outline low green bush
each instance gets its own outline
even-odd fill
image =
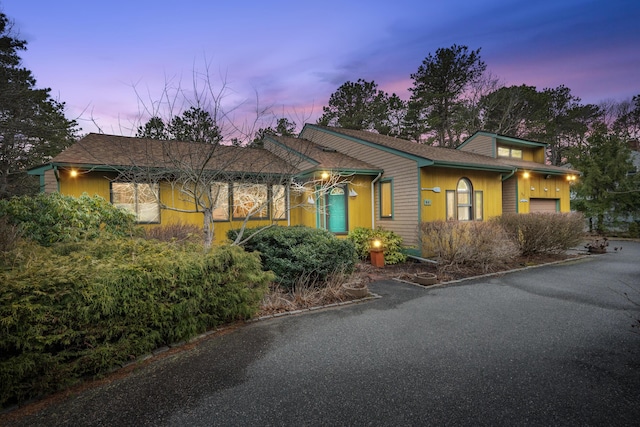
[[[6,216],[12,224],[19,226],[23,237],[37,242],[42,245],[49,245],[59,242],[77,241],[96,238],[106,233],[115,236],[123,237],[130,236],[136,232],[135,218],[133,214],[114,206],[100,196],[91,197],[85,194],[77,198],[56,193],[47,194],[41,193],[35,196],[22,196],[0,201],[0,217]]]
[[[259,256],[244,252],[241,248],[228,246],[216,247],[205,253],[199,245],[175,245],[138,239],[99,240],[43,247],[30,242],[22,242],[13,252],[13,268],[0,272],[0,396],[0,406],[50,393],[88,376],[100,375],[160,346],[190,338],[222,323],[248,318],[256,313],[274,274],[262,271]]]
[[[245,229],[245,238],[250,237],[244,245],[245,249],[251,252],[255,251],[259,252],[262,260],[263,268],[274,272],[278,283],[286,288],[293,289],[301,280],[308,284],[322,286],[330,276],[336,273],[351,273],[355,267],[356,255],[352,241],[338,238],[328,231],[301,226],[286,227],[274,226],[266,229],[262,228]],[[227,235],[229,239],[234,240],[239,230],[230,230]]]
[[[582,213],[573,213],[541,213],[519,214],[507,214],[492,219],[493,222],[501,225],[518,245],[522,255],[539,254],[556,254],[579,245],[584,241],[585,223]]]
[[[369,256],[372,241],[376,239],[380,240],[384,249],[384,253],[385,263],[390,265],[403,263],[407,259],[406,255],[403,251],[403,241],[402,237],[392,231],[385,230],[381,228],[373,229],[362,227],[357,227],[348,234],[348,239],[354,243],[358,257],[363,260]]]
[[[480,268],[485,273],[499,268],[519,254],[517,246],[503,228],[499,224],[488,222],[475,222],[435,221],[422,223],[421,228],[422,249],[425,256],[438,258],[441,269],[454,268]]]

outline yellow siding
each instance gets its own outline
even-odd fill
[[[552,175],[546,178],[547,175],[535,173],[531,173],[529,178],[524,178],[523,174],[519,173],[517,178],[518,182],[517,186],[518,190],[518,213],[530,213],[529,202],[530,198],[556,199],[560,199],[560,212],[570,212],[570,197],[569,184],[565,176],[560,176]]]
[[[464,177],[470,180],[474,191],[483,191],[483,220],[502,214],[502,183],[500,175],[494,172],[489,172],[432,167],[422,168],[421,177],[421,188],[428,188],[440,187],[442,192],[438,193],[428,190],[421,191],[421,222],[441,220],[446,220],[446,190],[456,190],[459,179]],[[425,205],[425,199],[430,205]]]

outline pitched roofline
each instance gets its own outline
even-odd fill
[[[305,124],[301,133],[304,132],[304,128],[310,127],[317,130],[359,143],[365,145],[379,149],[417,162],[419,167],[430,166],[434,164],[433,160],[402,151],[363,139],[354,137],[343,133],[308,123]]]
[[[489,132],[485,131],[476,131],[475,133],[466,139],[463,143],[459,145],[456,149],[460,149],[478,136],[487,136],[493,139],[494,142],[499,139],[502,140],[519,145],[525,146],[542,147],[546,147],[550,144],[547,143],[536,141],[513,137],[496,133]]]
[[[318,161],[282,143],[270,135],[266,135],[265,138],[279,147],[297,156],[306,161],[315,165],[319,165]]]

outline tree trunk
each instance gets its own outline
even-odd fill
[[[203,213],[204,221],[203,225],[204,241],[204,247],[208,249],[211,247],[214,239],[214,227],[212,209],[205,209]]]

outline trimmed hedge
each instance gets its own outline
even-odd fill
[[[337,238],[329,231],[301,226],[284,227],[278,226],[273,226],[268,228],[245,229],[245,237],[251,237],[244,246],[247,251],[260,253],[264,269],[273,271],[276,277],[275,281],[287,288],[295,288],[296,284],[301,282],[310,283],[321,286],[333,273],[352,273],[355,266],[356,254],[352,241]],[[227,235],[229,239],[234,240],[239,230],[230,230]]]
[[[245,253],[241,248],[225,246],[203,252],[201,246],[180,246],[145,240],[118,239],[65,244],[46,247],[24,242],[11,252],[13,269],[0,272],[0,327],[0,406],[13,403],[59,390],[85,377],[99,375],[163,345],[187,339],[223,323],[248,318],[255,314],[273,276],[262,271],[258,255]]]
[[[0,201],[0,217],[6,216],[11,223],[19,226],[23,237],[37,242],[46,246],[59,242],[66,242],[93,239],[97,238],[104,234],[120,237],[127,237],[136,233],[135,216],[129,212],[114,206],[100,196],[91,197],[85,194],[77,198],[56,193],[47,194],[41,193],[35,196],[22,196]]]

